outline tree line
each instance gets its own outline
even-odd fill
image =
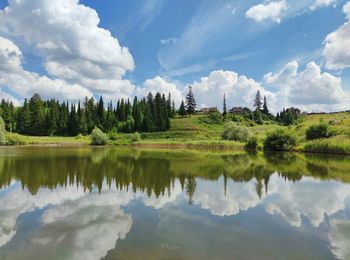
[[[43,100],[39,94],[34,94],[29,100],[25,99],[23,105],[19,107],[15,107],[11,101],[3,99],[0,105],[0,115],[4,120],[7,131],[28,135],[42,136],[47,135],[74,136],[81,134],[89,134],[96,126],[105,132],[116,131],[125,133],[136,132],[148,132],[165,131],[170,128],[170,118],[176,115],[175,105],[170,93],[166,98],[164,94],[156,93],[156,95],[149,93],[146,97],[139,99],[136,96],[131,103],[128,99],[119,99],[114,107],[111,100],[105,105],[102,95],[97,102],[93,97],[89,98],[87,96],[83,102],[61,102],[55,99]]]

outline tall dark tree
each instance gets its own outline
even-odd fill
[[[96,116],[96,123],[98,127],[102,130],[104,130],[105,122],[105,114],[104,103],[102,95],[101,94],[99,101],[97,105]]]
[[[270,114],[269,113],[269,110],[267,104],[267,100],[266,96],[264,96],[263,107],[263,108],[262,112],[266,115]]]
[[[254,106],[257,110],[261,110],[262,106],[262,100],[261,95],[259,90],[256,94],[254,102]]]
[[[17,129],[19,133],[24,134],[29,134],[30,132],[31,117],[30,112],[29,104],[27,98],[25,98],[23,106],[20,108],[19,109],[17,120]]]
[[[132,115],[134,119],[134,131],[141,131],[142,123],[141,111],[140,107],[141,105],[138,101],[136,95],[133,102]]]
[[[112,129],[112,128],[116,126],[116,122],[115,115],[113,111],[113,105],[111,100],[108,104],[107,110],[105,123],[105,127],[104,127],[106,132],[110,132]]]
[[[179,108],[178,114],[182,117],[186,116],[187,113],[183,99],[182,101]]]
[[[87,122],[85,110],[81,108],[80,101],[78,103],[77,115],[78,121],[78,132],[81,134],[86,135],[88,132]]]
[[[186,109],[187,114],[191,115],[195,113],[196,109],[196,101],[194,95],[192,91],[192,87],[191,86],[188,88],[188,92],[186,96]]]
[[[86,120],[87,130],[88,133],[91,133],[95,126],[95,113],[96,115],[95,108],[94,99],[92,96],[89,100],[87,97],[85,98],[84,107]]]
[[[226,96],[224,93],[223,102],[223,116],[226,117],[227,115],[227,111],[226,100]]]
[[[172,104],[172,105],[170,117],[175,117],[176,113],[175,102],[173,99]]]
[[[30,99],[29,104],[31,122],[30,125],[30,134],[35,135],[45,135],[45,111],[43,102],[39,94],[34,94],[34,96]]]

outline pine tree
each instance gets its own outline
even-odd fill
[[[175,102],[173,99],[172,104],[172,105],[170,117],[175,117],[176,113]]]
[[[186,110],[183,99],[182,101],[178,112],[178,114],[182,117],[186,116]]]
[[[172,106],[171,99],[171,94],[169,91],[168,96],[166,102],[167,113],[170,117],[171,113],[171,104]]]
[[[17,120],[18,129],[17,129],[19,133],[24,134],[29,134],[30,132],[31,117],[30,112],[29,104],[27,98],[25,98],[23,106],[19,109]]]
[[[142,123],[142,121],[140,109],[140,105],[136,96],[135,97],[133,102],[132,115],[134,119],[134,131],[141,131]]]
[[[72,103],[71,106],[70,115],[69,113],[68,134],[71,136],[75,136],[79,133],[79,129],[77,113],[76,108],[74,103]]]
[[[102,95],[101,94],[99,101],[97,105],[96,116],[96,122],[98,127],[103,131],[105,131],[104,126],[105,128],[105,114],[104,103]]]
[[[45,133],[45,114],[44,105],[42,100],[39,94],[34,94],[34,96],[30,99],[29,103],[31,123],[30,124],[30,134],[35,135],[44,135]]]
[[[81,108],[80,101],[78,103],[77,115],[78,121],[78,132],[83,135],[86,135],[88,132],[87,122],[86,118],[86,114],[84,110],[84,109]]]
[[[258,91],[255,97],[254,103],[254,107],[258,110],[261,110],[262,104],[262,100],[261,96],[260,91]]]
[[[262,112],[266,115],[270,114],[269,113],[269,109],[268,109],[266,96],[264,96],[263,108]]]
[[[226,97],[224,93],[223,102],[223,116],[226,117],[227,115],[226,99]]]
[[[116,124],[115,115],[113,111],[113,105],[111,100],[108,104],[106,116],[105,129],[106,132],[110,132],[112,129]]]
[[[191,86],[188,88],[188,92],[186,96],[186,109],[187,114],[191,115],[195,113],[196,107],[196,103],[194,95],[192,91],[192,87]]]

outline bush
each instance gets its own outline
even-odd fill
[[[118,138],[118,134],[114,131],[110,131],[108,134],[108,139],[114,141],[116,141]]]
[[[250,136],[250,133],[246,127],[239,126],[236,124],[232,122],[229,122],[224,125],[224,130],[221,135],[221,137],[225,140],[232,140],[242,142],[247,142]]]
[[[284,130],[280,129],[278,129],[273,132],[268,134],[264,142],[264,149],[266,150],[281,151],[289,151],[293,149],[297,144],[296,138],[290,133]]]
[[[256,137],[255,136],[250,138],[249,139],[246,144],[245,147],[245,149],[250,150],[257,150],[258,146],[258,141]]]
[[[91,135],[91,144],[94,145],[106,145],[108,140],[108,138],[106,134],[102,132],[99,128],[95,127],[92,132]]]
[[[321,139],[309,141],[304,147],[304,151],[315,153],[336,154],[350,154],[350,139],[346,136],[335,136],[337,137],[332,137],[331,140]]]
[[[220,124],[222,123],[224,119],[222,114],[215,110],[211,110],[207,116],[203,117],[200,118],[201,121],[208,124]]]
[[[0,115],[0,145],[6,145],[6,135],[5,124],[3,119]]]
[[[306,139],[309,140],[314,140],[318,139],[329,138],[335,135],[335,134],[331,129],[327,123],[321,123],[319,124],[310,126],[306,131]]]
[[[137,132],[136,131],[133,135],[132,133],[131,140],[133,143],[136,142],[141,141],[141,135]]]

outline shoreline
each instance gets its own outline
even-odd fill
[[[212,143],[205,141],[202,143],[199,141],[194,141],[195,143],[177,143],[178,141],[175,143],[170,142],[168,143],[153,142],[121,143],[110,143],[106,145],[100,146],[96,145],[92,145],[86,142],[64,142],[42,143],[22,144],[6,145],[1,147],[7,148],[12,147],[50,147],[54,148],[65,147],[93,147],[97,148],[110,147],[127,147],[132,148],[161,149],[180,149],[201,150],[224,151],[229,151],[254,152],[265,152],[261,149],[256,151],[248,150],[244,149],[244,143],[226,143],[217,144],[221,141],[212,141]],[[318,152],[310,151],[303,149],[295,149],[291,151],[269,151],[267,152],[282,153],[291,153],[323,155],[350,156],[350,153],[338,153]]]

